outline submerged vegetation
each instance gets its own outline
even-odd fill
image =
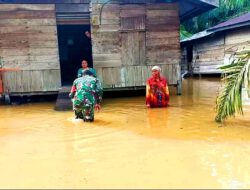
[[[249,98],[250,96],[250,49],[243,49],[243,50],[236,52],[234,56],[233,60],[231,64],[220,67],[220,68],[224,74],[222,79],[224,83],[223,89],[222,89],[217,98],[216,104],[216,108],[217,114],[215,118],[216,122],[221,122],[225,120],[227,117],[231,116],[235,116],[236,113],[241,114],[243,114],[242,103],[242,88],[246,89],[248,93]]]

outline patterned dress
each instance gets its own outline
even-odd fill
[[[159,79],[153,78],[155,77],[151,77],[147,80],[146,89],[146,104],[150,106],[151,107],[164,107],[168,106],[169,100],[169,91],[167,83],[167,81],[165,78],[161,77]]]
[[[86,75],[82,76],[84,77],[77,78],[73,83],[73,87],[72,85],[70,96],[72,96],[73,108],[75,112],[77,118],[81,118],[85,121],[93,121],[94,119],[94,105],[96,104],[100,104],[102,99],[103,91],[102,85],[98,79],[92,76]]]
[[[83,72],[87,69],[80,68],[79,70],[78,68],[77,76],[78,78],[83,76]],[[94,68],[86,68],[89,70],[93,73],[94,77],[97,77],[96,72]]]

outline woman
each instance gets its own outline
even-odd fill
[[[152,76],[147,80],[146,87],[146,103],[147,107],[164,107],[168,106],[169,100],[169,91],[167,83],[167,80],[160,75],[161,69],[159,66],[154,66],[152,69]]]
[[[81,64],[82,68],[78,69],[77,76],[78,78],[83,76],[83,72],[86,70],[90,70],[93,74],[94,77],[97,77],[95,69],[88,67],[88,62],[85,60],[83,60]]]

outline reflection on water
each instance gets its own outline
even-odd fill
[[[249,107],[245,107],[245,115],[230,119],[223,125],[214,122],[215,110],[215,98],[221,82],[217,79],[192,80],[183,80],[183,96],[176,96],[173,88],[169,107],[160,109],[146,109],[145,104],[145,97],[139,97],[104,99],[102,111],[96,114],[96,121],[92,123],[84,123],[80,120],[75,120],[71,111],[63,112],[57,112],[53,110],[53,103],[33,103],[16,106],[0,106],[0,184],[0,188],[250,188],[250,164],[250,122]]]

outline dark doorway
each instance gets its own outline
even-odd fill
[[[193,47],[194,46],[191,45],[187,46],[187,60],[188,62],[192,62],[193,58]]]
[[[193,47],[194,46],[191,45],[187,46],[187,57],[188,71],[191,72],[193,68],[192,69],[193,55]]]
[[[57,26],[58,32],[59,53],[60,59],[61,75],[62,85],[71,85],[72,83],[75,79],[76,78],[78,69],[81,67],[81,61],[85,58],[88,62],[89,67],[93,67],[91,39],[86,36],[85,33],[86,31],[90,31],[90,25],[59,25]]]

